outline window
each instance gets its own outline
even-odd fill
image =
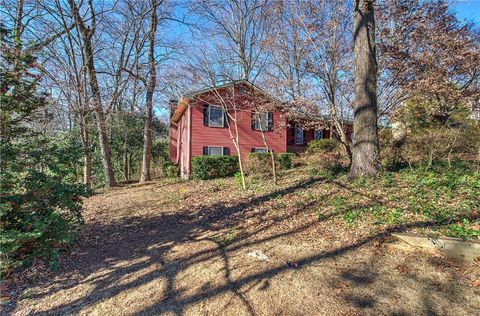
[[[273,128],[272,115],[273,117],[272,112],[253,112],[252,114],[253,118],[253,122],[252,126],[254,130],[271,131]]]
[[[208,155],[211,156],[223,156],[223,147],[208,147]]]
[[[209,105],[208,108],[208,126],[213,127],[224,127],[225,121],[225,116],[224,111],[222,108]]]
[[[314,130],[314,139],[317,140],[322,139],[323,137],[323,130]]]
[[[267,153],[269,152],[267,148],[252,148],[251,152],[254,153]]]
[[[227,156],[231,153],[230,152],[228,147],[214,146],[209,146],[207,147],[203,147],[203,155],[214,156]]]
[[[240,87],[239,90],[239,95],[245,95],[247,91],[245,87]]]
[[[303,129],[299,127],[296,127],[295,132],[295,141],[297,145],[303,145],[304,141],[304,136]]]

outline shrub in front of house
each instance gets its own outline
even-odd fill
[[[262,175],[271,173],[272,169],[271,157],[270,153],[264,153],[254,152],[248,154],[246,164],[246,170],[249,174],[258,175]]]
[[[308,143],[307,153],[312,154],[320,152],[333,152],[337,150],[339,142],[337,140],[333,139],[319,139],[317,140],[313,140]]]
[[[316,176],[328,177],[333,176],[337,174],[342,171],[343,167],[339,153],[328,153],[317,153],[309,156],[307,160],[307,164],[308,168],[310,174]]]
[[[247,158],[246,169],[249,172],[253,174],[269,174],[272,170],[272,166],[271,157],[270,153],[249,153]],[[277,170],[282,169],[286,170],[293,167],[293,153],[279,153],[273,155],[275,156],[276,168]]]
[[[307,160],[308,169],[311,175],[326,177],[333,176],[337,174],[342,170],[343,166],[341,160],[341,156],[338,150],[338,141],[331,139],[321,139],[319,140],[313,140],[308,144],[307,155],[308,153]]]
[[[204,180],[218,178],[228,177],[232,176],[239,170],[237,157],[233,156],[197,156],[192,158],[192,179]]]
[[[292,168],[293,166],[293,160],[294,154],[292,153],[280,153],[277,155],[279,164],[281,168],[282,169],[287,170]]]

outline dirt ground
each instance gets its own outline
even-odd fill
[[[316,206],[302,203],[306,195],[322,191],[324,184],[321,180],[297,177],[283,177],[281,186],[257,186],[247,192],[240,192],[232,178],[205,182],[188,181],[184,182],[162,181],[124,187],[97,194],[85,201],[85,229],[72,253],[62,259],[59,271],[21,281],[15,288],[22,293],[19,298],[3,306],[3,314],[24,315],[155,315],[159,314],[174,315],[480,315],[479,265],[475,263],[465,263],[448,260],[440,256],[397,248],[389,236],[391,231],[405,231],[409,228],[396,227],[379,232],[366,227],[351,227],[332,217],[325,216],[320,220],[311,209]],[[267,257],[259,258],[250,255],[254,251]]]

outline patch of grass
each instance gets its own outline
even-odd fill
[[[455,224],[451,224],[447,226],[444,232],[445,235],[452,237],[461,238],[465,240],[479,238],[480,236],[480,230],[476,229],[469,228],[470,224],[471,224],[467,219],[463,219],[461,223]]]
[[[238,237],[238,233],[236,229],[233,229],[225,233],[219,234],[215,236],[212,237],[212,240],[221,247],[221,248],[226,247],[234,242]]]
[[[396,224],[401,222],[402,220],[402,215],[403,215],[401,211],[397,209],[392,209],[382,206],[377,206],[372,209],[372,215],[375,220],[376,223],[381,224]]]
[[[347,204],[345,198],[342,196],[335,196],[335,197],[331,199],[330,203],[334,208],[337,213],[340,213],[346,210],[347,208]]]
[[[342,177],[337,177],[336,180],[347,185],[332,193],[326,201],[326,206],[334,209],[333,215],[342,218],[345,223],[350,224],[361,221],[379,226],[398,224],[407,224],[416,221],[431,221],[435,224],[429,230],[441,230],[445,235],[454,237],[461,236],[478,238],[478,230],[473,229],[473,223],[462,221],[466,216],[480,209],[480,173],[474,169],[470,169],[464,164],[452,164],[451,168],[435,165],[427,171],[420,166],[402,169],[395,172],[386,172],[376,178],[359,177],[350,182]],[[323,212],[315,210],[318,220],[323,220]],[[454,225],[450,223],[461,221],[463,225]],[[355,191],[349,190],[349,186],[353,187]]]
[[[359,220],[362,214],[362,210],[360,209],[356,209],[358,210],[352,210],[344,213],[342,217],[344,222],[350,224],[351,224]]]
[[[23,291],[20,297],[23,301],[25,299],[29,299],[31,298],[33,293],[32,289],[27,289]]]

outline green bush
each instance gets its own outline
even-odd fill
[[[56,133],[44,133],[43,127],[46,117],[39,115],[46,112],[48,102],[45,94],[37,92],[39,80],[32,80],[32,73],[37,73],[37,69],[32,68],[36,64],[33,56],[14,53],[9,48],[10,42],[2,36],[0,59],[0,119],[1,123],[0,142],[0,151],[2,156],[0,160],[0,254],[0,263],[2,276],[6,277],[14,268],[27,266],[35,257],[49,260],[52,268],[58,268],[57,260],[62,250],[67,249],[74,239],[83,221],[80,213],[82,202],[81,197],[88,195],[85,185],[76,183],[77,169],[81,160],[81,151],[75,135]]]
[[[386,134],[381,138],[382,156],[387,167],[406,163],[413,165],[426,160],[425,169],[431,168],[434,162],[443,160],[449,163],[448,168],[452,167],[451,162],[458,160],[464,160],[479,161],[480,139],[480,124],[469,117],[470,112],[466,107],[458,105],[448,112],[438,112],[438,104],[431,102],[422,102],[412,98],[397,113],[392,124],[391,135]]]
[[[175,165],[171,164],[165,164],[164,171],[165,169],[165,176],[168,178],[175,178],[179,177],[180,173],[179,167]]]
[[[3,196],[0,205],[0,216],[2,228],[2,233],[0,239],[0,251],[5,256],[2,265],[2,270],[8,274],[12,269],[28,265],[32,259],[37,257],[50,260],[53,265],[60,252],[74,242],[78,231],[83,222],[80,212],[82,203],[80,197],[88,194],[83,184],[69,184],[58,182],[59,178],[31,170],[23,176],[16,177],[19,186],[23,191],[12,190],[8,196]]]
[[[339,154],[335,152],[320,152],[313,154],[309,155],[307,159],[307,163],[308,169],[310,174],[316,176],[329,177],[333,176],[337,174],[343,170],[343,166],[341,162],[341,159]]]
[[[238,158],[234,156],[197,156],[192,158],[192,178],[202,180],[218,178],[227,177],[233,176],[238,170]]]
[[[268,174],[271,173],[272,169],[271,157],[270,153],[249,153],[247,157],[246,166],[246,168],[247,172],[256,175]]]
[[[291,169],[293,166],[293,160],[294,154],[292,153],[280,153],[277,155],[280,167],[285,170]]]
[[[335,152],[338,147],[338,141],[337,141],[333,139],[320,139],[318,140],[313,140],[308,143],[307,153],[312,154],[320,152]]]
[[[246,167],[247,172],[254,174],[267,174],[272,172],[272,166],[271,157],[270,153],[249,153],[247,158]],[[282,169],[286,170],[293,167],[293,163],[292,158],[295,155],[292,153],[280,153],[278,154],[274,154],[276,165],[277,170]]]

